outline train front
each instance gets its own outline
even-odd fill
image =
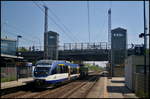
[[[33,75],[35,86],[35,87],[40,88],[46,87],[49,86],[49,85],[46,80],[47,80],[47,79],[50,75],[51,65],[52,67],[52,61],[48,60],[41,60],[37,62],[35,67],[33,71]]]

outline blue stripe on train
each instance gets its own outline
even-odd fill
[[[67,80],[69,78],[63,78],[65,79],[53,80],[46,80],[47,83],[53,83],[51,84],[61,82]]]

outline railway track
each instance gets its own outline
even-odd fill
[[[100,76],[97,74],[92,73],[92,74],[87,77],[86,78],[82,80],[78,80],[71,82],[67,84],[61,85],[57,87],[50,89],[35,89],[30,86],[25,86],[21,88],[23,89],[21,89],[16,92],[0,96],[2,97],[0,98],[82,98],[86,97],[88,93],[89,93],[91,88],[95,85]]]
[[[95,84],[98,79],[98,78],[99,77],[95,76],[88,81],[90,82],[84,82],[78,86],[74,88],[69,91],[67,91],[69,92],[65,94],[58,98],[85,98],[89,92],[90,90]]]

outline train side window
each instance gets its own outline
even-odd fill
[[[60,66],[60,73],[64,73],[64,66]]]
[[[75,71],[73,67],[72,69],[72,74],[74,74],[74,70]]]
[[[76,68],[73,68],[73,74],[76,74]]]
[[[68,68],[66,64],[64,67],[64,73],[67,73],[68,72]]]
[[[57,67],[58,73],[64,73],[64,66],[59,66]]]
[[[65,73],[68,73],[68,66],[66,64],[65,69]]]
[[[57,65],[57,74],[60,73],[61,73],[61,69],[59,65]]]
[[[65,64],[65,66],[60,66],[60,73],[67,73],[68,72],[68,68]]]
[[[67,73],[68,71],[68,66],[66,65],[64,66],[62,66],[62,73]]]
[[[72,74],[74,74],[74,68],[72,68]]]
[[[63,66],[63,73],[65,73],[65,66]]]
[[[63,73],[66,73],[65,66],[63,66]]]
[[[71,66],[70,71],[72,75],[73,73],[73,68]]]
[[[63,73],[66,73],[66,66],[63,66]]]
[[[56,74],[57,73],[57,69],[55,67],[52,71],[52,74]]]
[[[78,73],[77,72],[77,68],[74,68],[74,74]]]

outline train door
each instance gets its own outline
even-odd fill
[[[71,71],[71,67],[69,65],[68,67],[68,80],[70,80]]]
[[[64,64],[58,64],[57,67],[57,75],[56,75],[59,80],[67,80],[68,78],[68,67]]]
[[[56,68],[57,72],[57,73],[55,77],[56,77],[56,80],[60,79],[60,77],[61,69],[59,65],[58,64]]]

